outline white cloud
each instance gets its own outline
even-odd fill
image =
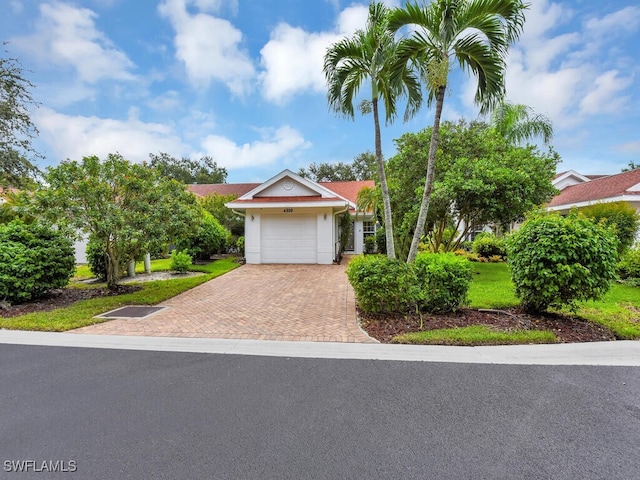
[[[241,95],[249,90],[251,82],[255,75],[255,69],[249,56],[240,49],[243,36],[241,31],[234,27],[229,21],[203,13],[191,14],[187,11],[185,0],[166,0],[158,6],[160,13],[170,20],[176,32],[174,41],[176,50],[176,58],[184,63],[190,82],[199,87],[207,87],[212,79],[225,84],[234,94]],[[219,7],[220,1],[201,0],[194,3],[209,10]]]
[[[640,26],[640,7],[629,6],[600,18],[593,18],[587,21],[585,26],[588,33],[592,35],[607,36],[623,31],[635,33]]]
[[[612,112],[623,106],[626,98],[624,93],[632,84],[631,78],[624,77],[611,67],[617,60],[610,55],[603,61],[594,62],[593,58],[601,58],[593,53],[602,49],[609,38],[605,33],[616,29],[625,14],[633,19],[637,8],[623,9],[601,18],[593,18],[568,32],[555,33],[562,28],[566,28],[566,22],[575,16],[574,12],[557,3],[541,0],[531,4],[522,38],[511,50],[506,76],[507,94],[510,101],[529,105],[538,113],[547,114],[558,128],[573,126],[583,122],[590,116]]]
[[[622,78],[618,77],[618,72],[614,70],[599,75],[593,82],[595,87],[583,97],[580,103],[581,112],[590,115],[596,115],[602,113],[612,113],[622,109],[627,102],[628,97],[618,96],[619,93],[627,89],[632,83],[632,78]]]
[[[157,123],[145,123],[136,118],[136,112],[132,110],[127,120],[106,119],[93,116],[75,116],[62,114],[43,106],[33,117],[41,135],[54,150],[48,154],[51,160],[62,160],[68,158],[76,160],[85,156],[96,155],[103,158],[108,154],[118,152],[131,161],[139,162],[148,159],[148,153],[162,151],[177,155],[186,148],[170,126]]]
[[[56,2],[40,4],[40,16],[36,31],[33,35],[16,38],[12,40],[19,48],[31,52],[46,62],[71,67],[75,69],[81,82],[94,83],[106,79],[117,80],[131,80],[136,77],[129,71],[135,66],[125,53],[115,47],[112,43],[96,26],[94,21],[97,16],[92,10],[77,7],[65,3]]]
[[[299,150],[310,147],[310,143],[305,140],[299,132],[287,125],[265,135],[263,139],[250,143],[239,145],[225,137],[214,135],[208,135],[202,143],[207,155],[212,156],[222,166],[232,169],[247,167],[254,167],[271,164],[294,154]]]
[[[615,146],[614,149],[621,153],[640,154],[640,141],[633,141],[629,142]]]

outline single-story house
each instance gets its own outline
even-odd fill
[[[630,171],[609,175],[583,175],[572,170],[558,174],[553,183],[561,192],[551,200],[547,206],[547,210],[565,213],[572,208],[579,208],[598,203],[603,203],[623,201],[628,203],[640,211],[640,168]]]
[[[236,194],[237,198],[225,205],[245,218],[245,261],[251,264],[276,263],[331,264],[337,258],[339,241],[339,214],[349,212],[352,224],[351,234],[344,253],[362,253],[364,248],[364,237],[375,234],[376,222],[371,212],[357,212],[356,199],[358,192],[365,187],[374,187],[374,181],[326,182],[315,182],[300,176],[287,169],[262,183],[224,184],[212,184],[190,185],[188,189],[198,196]]]

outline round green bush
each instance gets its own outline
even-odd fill
[[[192,257],[188,253],[184,252],[180,252],[174,249],[171,254],[171,262],[170,267],[171,271],[182,273],[186,272],[192,264]]]
[[[375,237],[372,235],[364,237],[364,245],[363,252],[366,254],[371,254],[375,253],[376,249],[376,244]]]
[[[640,247],[636,247],[636,248],[628,250],[623,256],[617,267],[617,273],[621,279],[640,279]]]
[[[226,228],[222,226],[216,218],[207,211],[203,209],[201,223],[194,231],[192,235],[182,238],[177,242],[176,246],[178,250],[187,252],[194,258],[202,260],[208,260],[213,255],[219,253],[226,252],[228,242],[232,234]]]
[[[454,311],[466,302],[468,292],[472,278],[472,271],[471,264],[466,258],[450,253],[430,253],[426,252],[418,255],[415,262],[415,270],[422,293],[420,306],[421,310],[431,313],[442,313]]]
[[[363,255],[352,259],[348,265],[346,271],[349,280],[354,289],[358,305],[364,312],[385,313],[404,312],[417,309],[421,296],[421,290],[418,286],[416,275],[412,266],[398,260],[392,260],[384,255]]]
[[[63,233],[50,227],[37,223],[25,224],[19,220],[15,220],[7,224],[0,226],[0,299],[15,303],[19,303],[40,297],[52,289],[65,287],[75,271],[75,259],[73,243],[70,237]]]
[[[499,256],[504,258],[506,255],[506,248],[503,239],[500,239],[489,233],[484,233],[477,236],[472,243],[472,251],[480,256],[488,259],[492,257]]]
[[[106,254],[104,246],[100,241],[90,237],[86,249],[87,260],[89,268],[93,275],[100,281],[106,281],[107,275],[107,265]]]
[[[544,311],[551,307],[564,307],[575,308],[575,302],[598,298],[608,291],[611,282],[615,277],[615,272],[618,241],[611,230],[595,224],[587,218],[574,214],[564,217],[554,214],[535,217],[525,222],[521,229],[510,235],[507,240],[507,252],[516,294],[521,301],[524,308],[530,311]]]
[[[621,255],[630,248],[633,243],[640,224],[640,215],[636,209],[627,202],[623,201],[618,202],[600,203],[581,208],[579,212],[596,223],[603,222],[605,226],[612,226],[618,239],[618,253]]]

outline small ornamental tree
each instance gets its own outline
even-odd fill
[[[114,288],[131,260],[138,258],[144,253],[176,240],[180,236],[188,236],[198,223],[199,211],[194,195],[188,192],[184,184],[163,177],[154,169],[131,163],[118,154],[110,154],[104,162],[94,156],[84,158],[80,161],[64,161],[57,167],[49,169],[45,176],[48,187],[37,191],[34,199],[37,209],[57,224],[66,224],[78,231],[88,235],[103,247],[106,257],[106,277],[108,288]]]
[[[618,242],[613,231],[595,223],[582,216],[573,213],[566,217],[555,214],[535,217],[525,222],[521,229],[507,237],[507,253],[516,294],[526,310],[536,312],[544,311],[551,307],[558,308],[565,306],[575,309],[575,302],[599,298],[608,291],[611,282],[615,277]]]
[[[26,224],[19,220],[15,220],[5,225],[0,225],[0,299],[15,303],[19,303],[40,297],[52,289],[66,287],[75,270],[75,259],[72,241],[66,233],[39,223]]]

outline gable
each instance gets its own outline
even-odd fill
[[[253,195],[253,198],[270,197],[282,197],[321,196],[320,193],[288,176],[284,177]]]

